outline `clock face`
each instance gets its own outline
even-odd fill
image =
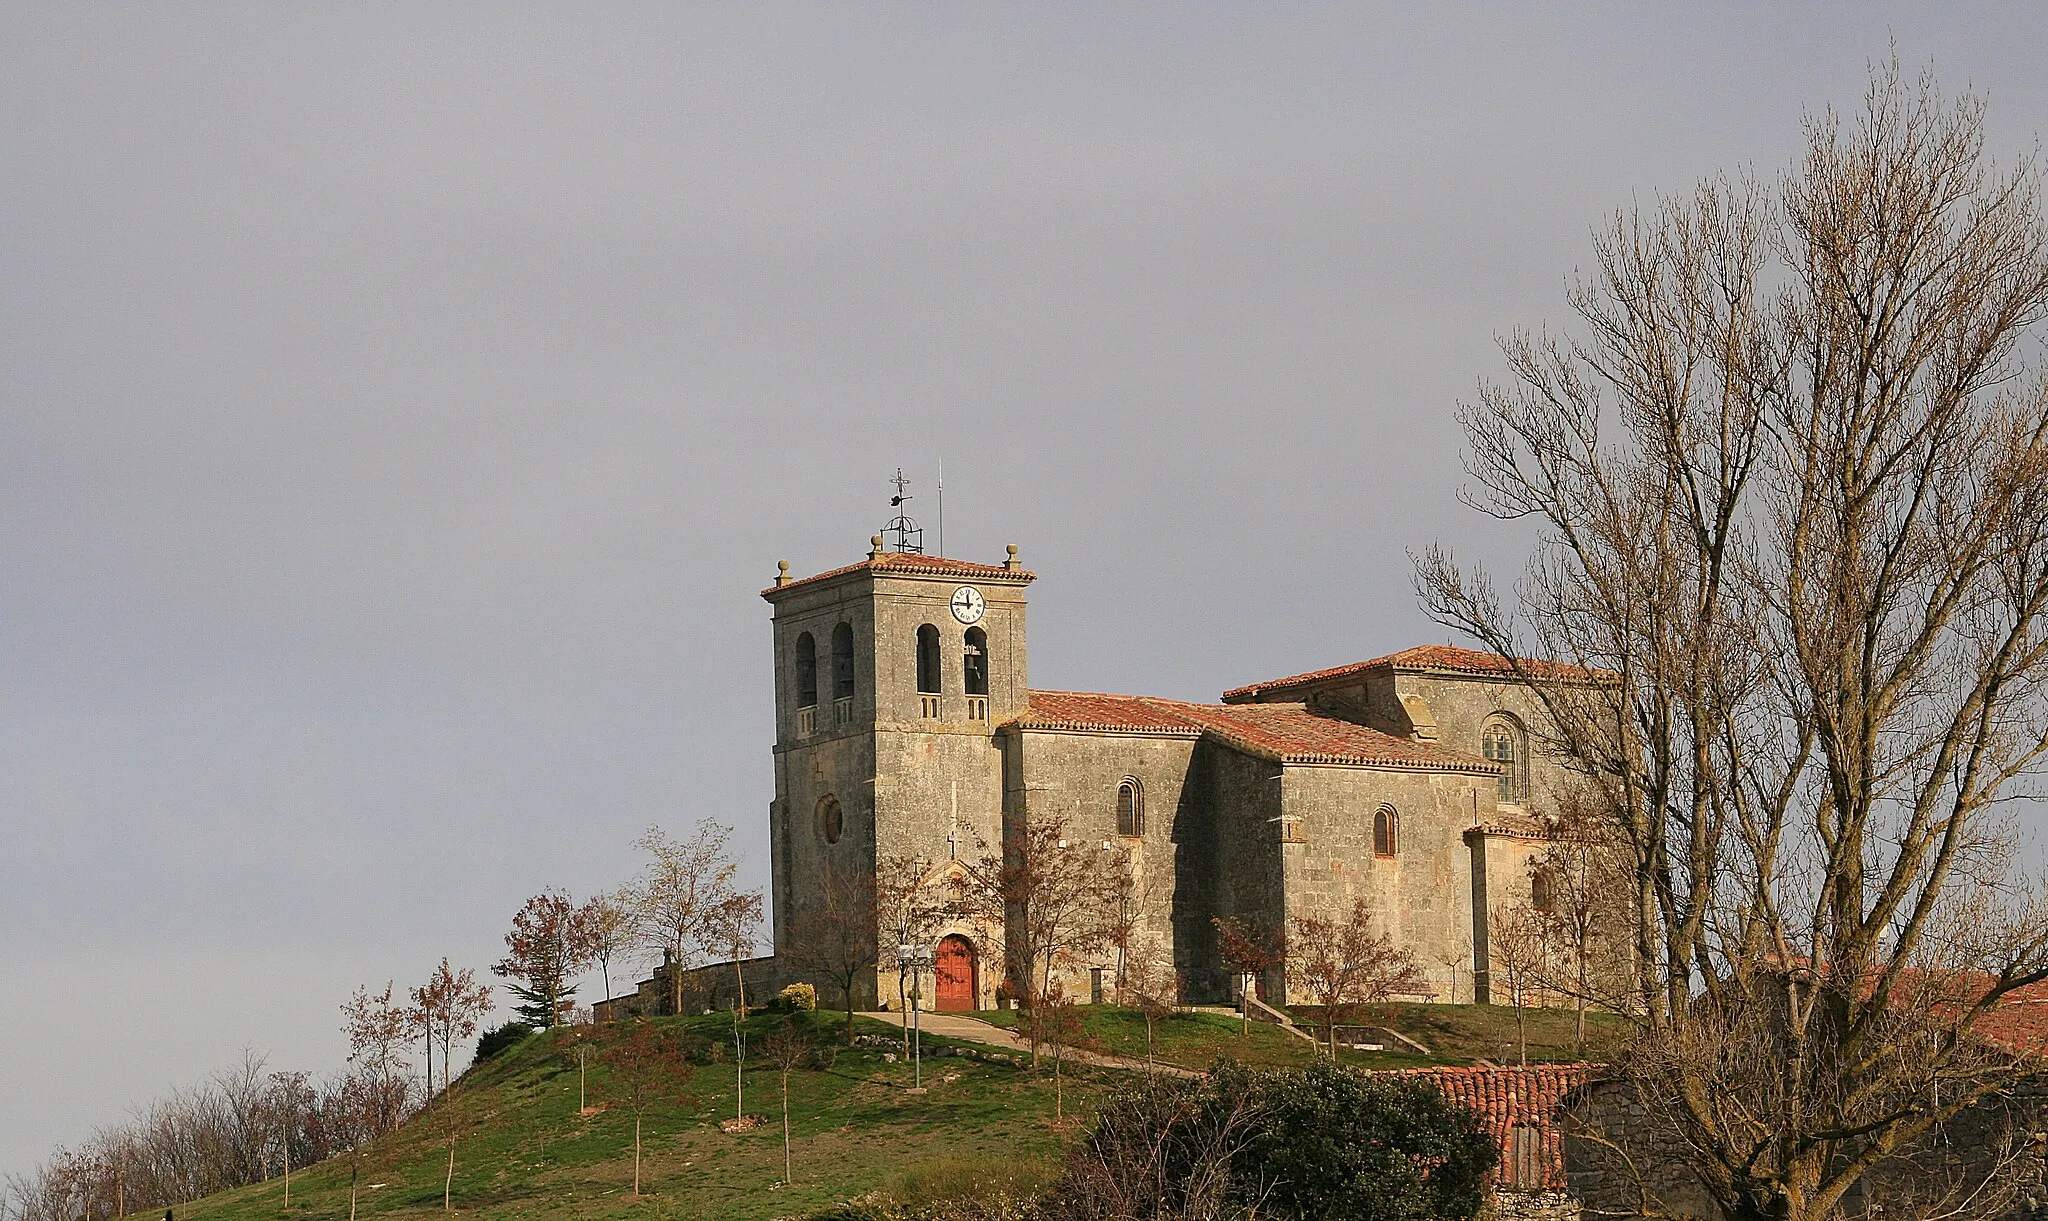
[[[985,608],[984,596],[974,587],[963,586],[956,590],[950,601],[950,608],[953,615],[959,623],[971,625],[977,622],[982,618]]]

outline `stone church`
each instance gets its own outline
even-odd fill
[[[772,607],[776,734],[770,819],[775,926],[780,939],[828,871],[872,873],[887,856],[929,861],[933,883],[1019,822],[1061,813],[1082,844],[1127,845],[1154,898],[1158,936],[1170,944],[1183,1001],[1228,1003],[1232,984],[1219,959],[1212,917],[1235,917],[1274,927],[1301,910],[1337,913],[1363,897],[1384,930],[1413,951],[1437,1000],[1488,998],[1488,910],[1531,901],[1529,862],[1542,848],[1544,816],[1571,781],[1565,767],[1532,749],[1537,700],[1493,655],[1438,645],[1236,687],[1215,703],[1032,688],[1028,676],[1027,592],[1035,579],[1011,548],[997,565],[885,549],[878,535],[865,561],[803,578],[782,572],[762,594]],[[1003,949],[965,923],[945,930],[937,948],[935,1003],[941,1009],[992,1008],[1003,976]],[[1067,980],[1069,995],[1089,996],[1100,972]],[[896,984],[878,970],[869,1003],[893,996]],[[1283,980],[1262,985],[1282,999]]]

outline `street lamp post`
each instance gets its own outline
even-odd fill
[[[913,1092],[922,1092],[921,1075],[921,1026],[920,1019],[921,983],[924,972],[932,966],[934,959],[933,949],[927,946],[898,943],[898,962],[907,964],[913,973],[911,986],[907,993],[912,1034]]]

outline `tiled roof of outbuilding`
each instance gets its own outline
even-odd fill
[[[1513,676],[1513,665],[1496,654],[1442,644],[1414,647],[1372,659],[1241,686],[1222,693],[1225,704],[1244,704],[1264,695],[1283,693],[1331,679],[1378,670],[1398,669],[1447,674]],[[1521,658],[1524,670],[1539,675],[1566,678],[1585,678],[1590,673],[1582,668],[1550,661]]]
[[[1027,711],[1011,722],[1021,728],[1192,737],[1210,735],[1243,752],[1280,762],[1390,766],[1401,768],[1495,774],[1500,766],[1474,755],[1431,744],[1415,742],[1335,718],[1317,715],[1298,704],[1208,705],[1148,697],[1094,693],[1032,691]]]
[[[1597,1067],[1587,1063],[1519,1066],[1445,1067],[1408,1070],[1401,1075],[1428,1078],[1451,1100],[1473,1110],[1499,1145],[1502,1158],[1496,1178],[1505,1186],[1551,1190],[1566,1188],[1563,1139],[1558,1113],[1568,1094],[1590,1080]],[[1535,1130],[1539,1144],[1535,1182],[1515,1181],[1513,1130],[1519,1126]]]
[[[937,576],[986,581],[1023,584],[1036,580],[1036,574],[1028,570],[914,553],[883,553],[864,561],[792,581],[785,585],[772,585],[761,591],[761,597],[771,600],[792,590],[863,570],[882,575]]]

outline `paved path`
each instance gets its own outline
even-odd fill
[[[919,1014],[918,1025],[925,1032],[952,1039],[979,1043],[1030,1056],[1030,1041],[1007,1029],[958,1013],[925,1011]],[[1149,1067],[1144,1060],[1114,1055],[1069,1050],[1064,1059],[1101,1067],[1145,1071]],[[1155,1061],[1149,1068],[1166,1074],[1193,1078],[1204,1075],[1175,1065]],[[860,1014],[900,1027],[903,1015],[899,1012],[876,1011]]]

